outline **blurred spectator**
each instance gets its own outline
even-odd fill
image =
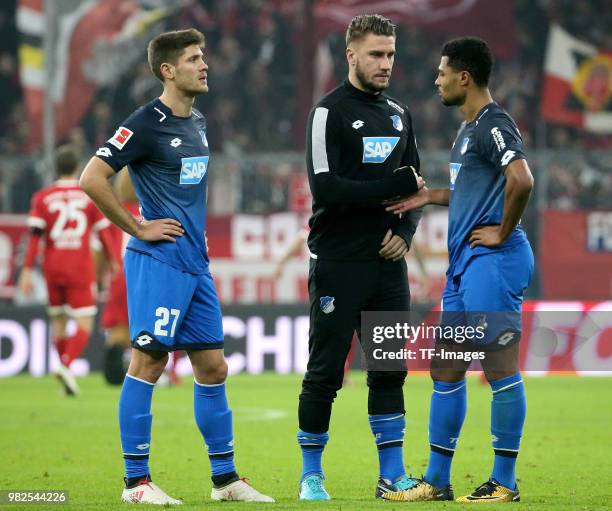
[[[31,199],[33,195],[42,185],[42,181],[31,164],[20,169],[13,180],[10,194],[11,202],[11,211],[15,213],[25,213],[29,212]]]
[[[289,180],[280,168],[283,162],[254,163],[250,161],[252,153],[294,150],[292,132],[297,129],[298,68],[300,47],[294,41],[300,29],[306,2],[271,0],[189,0],[172,16],[160,22],[160,29],[167,30],[191,25],[200,27],[206,34],[205,57],[209,66],[210,93],[198,99],[196,106],[205,113],[209,127],[208,138],[215,159],[225,154],[227,167],[215,167],[210,179],[225,179],[225,171],[232,177],[213,189],[224,190],[236,185],[235,200],[211,199],[224,212],[231,208],[251,212],[281,211],[287,204]],[[591,148],[610,148],[612,136],[597,136],[572,128],[541,123],[538,116],[547,28],[550,21],[558,22],[573,35],[600,48],[612,48],[612,11],[609,0],[578,2],[571,0],[515,0],[519,53],[516,58],[497,61],[492,86],[499,103],[512,114],[520,129],[528,151],[545,148],[577,151],[583,155],[570,160],[543,158],[540,171],[550,176],[546,199],[559,207],[585,207],[589,204],[604,204],[612,188],[608,172],[610,163],[599,158],[588,158]],[[421,152],[438,151],[445,157],[460,121],[452,110],[441,106],[434,85],[440,47],[446,37],[415,26],[399,26],[396,61],[390,94],[406,103],[411,110]],[[149,70],[143,49],[143,57],[139,64],[116,84],[100,89],[84,121],[69,134],[68,141],[77,146],[85,159],[108,138],[129,112],[154,97],[160,90],[159,83]],[[29,133],[18,78],[17,48],[18,40],[14,21],[16,0],[0,4],[0,78],[2,85],[0,105],[4,114],[0,123],[0,150],[5,158],[28,155],[25,142]],[[5,209],[24,210],[28,207],[28,180],[36,177],[29,162],[23,176],[12,176],[15,166],[0,165]],[[321,43],[328,44],[333,62],[332,71],[338,83],[345,76],[344,34],[337,32]],[[446,158],[428,155],[422,164],[430,182],[443,183],[447,178]],[[13,189],[22,194],[10,198]]]
[[[112,136],[116,125],[113,120],[111,107],[107,102],[100,100],[94,104],[91,111],[91,115],[85,125],[85,132],[89,141],[93,147],[99,147]]]

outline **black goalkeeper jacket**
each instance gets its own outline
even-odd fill
[[[401,236],[409,247],[423,210],[412,211],[400,217],[386,211],[381,201],[397,196],[404,196],[416,192],[416,181],[411,172],[401,171],[394,174],[394,170],[403,166],[412,166],[419,172],[420,164],[410,113],[405,105],[383,93],[371,94],[359,90],[346,81],[327,95],[309,113],[306,156],[309,181],[313,199],[313,213],[309,221],[310,230],[308,244],[312,257],[333,260],[378,260],[382,241],[388,229]]]

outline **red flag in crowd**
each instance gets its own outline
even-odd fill
[[[545,120],[578,127],[599,134],[612,133],[612,51],[599,49],[574,37],[557,25],[550,25],[545,63],[545,74],[542,93],[541,114]]]

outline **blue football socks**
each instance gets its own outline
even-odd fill
[[[234,447],[232,423],[232,413],[228,406],[225,383],[208,385],[199,383],[194,380],[194,410],[195,420],[207,447],[214,482],[217,477],[227,474],[235,474],[236,470],[234,462]]]
[[[405,475],[405,470],[403,460],[403,442],[405,431],[405,417],[403,413],[393,413],[391,414],[369,415],[369,421],[371,430],[374,436],[378,451],[380,477],[393,482]]]
[[[129,374],[125,377],[119,402],[119,425],[126,475],[126,479],[140,478],[149,474],[149,454],[151,435],[152,416],[150,412],[154,384],[134,377]]]
[[[431,400],[429,423],[430,456],[427,471],[423,479],[435,487],[443,487],[450,484],[450,475],[452,460],[466,412],[466,383],[464,379],[453,383],[434,381],[434,388]]]
[[[310,433],[299,430],[297,436],[298,443],[301,449],[303,462],[301,480],[313,474],[319,474],[323,475],[322,462],[322,454],[325,446],[329,440],[329,436],[328,432],[320,433]]]
[[[526,412],[526,397],[522,378],[520,372],[513,375],[490,382],[493,395],[491,410],[491,431],[495,456],[491,478],[504,486],[513,490],[516,486],[515,469]]]

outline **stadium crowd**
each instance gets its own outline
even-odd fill
[[[199,0],[165,20],[163,29],[192,25],[201,27],[207,38],[207,57],[210,68],[210,93],[198,101],[198,107],[207,114],[210,147],[215,154],[225,156],[223,177],[229,185],[239,187],[232,211],[258,213],[287,209],[289,185],[292,173],[304,171],[302,165],[289,164],[257,163],[241,156],[276,151],[302,151],[301,139],[294,135],[304,129],[298,115],[299,30],[303,19],[304,2]],[[562,158],[542,160],[549,177],[546,200],[551,206],[569,208],[601,205],[601,201],[612,192],[612,181],[601,158],[588,156],[587,149],[611,147],[612,137],[592,135],[574,128],[542,123],[538,113],[548,23],[554,20],[575,36],[602,48],[612,48],[612,36],[606,28],[610,26],[611,10],[605,8],[606,1],[574,2],[567,0],[516,0],[519,57],[498,62],[492,86],[498,100],[513,116],[520,128],[528,149],[573,150],[582,156],[566,164]],[[31,155],[25,153],[29,133],[19,79],[17,52],[19,38],[15,22],[15,2],[5,2],[0,8],[0,77],[3,87],[0,104],[5,114],[0,122],[0,151],[4,156],[0,171],[0,211],[26,212],[30,196],[43,182],[44,170],[33,165]],[[445,37],[432,34],[421,28],[400,26],[396,62],[390,93],[405,101],[411,109],[421,151],[447,151],[458,124],[451,110],[441,108],[433,83],[440,45]],[[126,114],[159,92],[159,85],[143,60],[114,86],[100,88],[85,118],[62,142],[71,142],[80,148],[84,160],[105,140]],[[343,33],[336,33],[328,39],[338,81],[344,75],[346,66],[342,58]],[[446,180],[444,165],[435,165],[427,170],[430,181],[439,182]]]

